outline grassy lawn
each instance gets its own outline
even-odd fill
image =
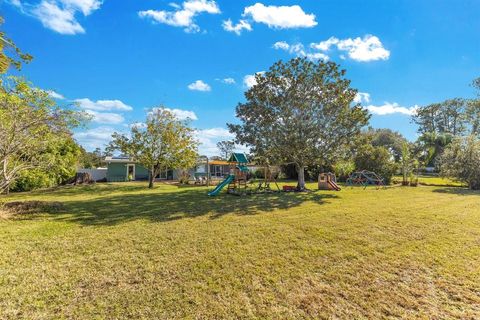
[[[480,319],[480,193],[458,188],[443,187],[389,188],[385,190],[345,188],[340,192],[284,193],[237,197],[224,194],[214,198],[206,197],[206,187],[181,187],[160,184],[153,190],[146,189],[144,182],[60,188],[54,191],[11,195],[5,200],[37,200],[59,201],[65,204],[65,212],[0,219],[0,319],[32,318],[37,319],[66,318],[84,319],[153,318],[165,319],[178,318],[369,318]]]
[[[419,184],[427,186],[440,186],[461,187],[465,187],[467,186],[462,183],[448,178],[443,178],[438,176],[428,175],[420,175],[419,174],[418,179]],[[396,182],[401,183],[402,179],[401,175],[397,176],[395,176],[394,179]]]

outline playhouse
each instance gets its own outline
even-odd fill
[[[336,177],[334,173],[329,172],[327,173],[320,173],[318,179],[318,189],[321,190],[332,190],[339,191],[342,189],[337,185],[336,181]]]

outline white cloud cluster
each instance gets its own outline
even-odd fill
[[[86,113],[92,117],[92,122],[103,124],[118,124],[123,123],[125,119],[122,115],[117,113],[99,112],[91,110],[85,110]]]
[[[358,37],[354,39],[350,38],[344,39],[342,40],[335,37],[332,37],[324,41],[317,43],[312,43],[310,47],[322,51],[329,51],[333,45],[340,51],[346,52],[349,58],[356,61],[365,62],[379,60],[387,60],[390,55],[390,51],[384,48],[382,43],[378,37],[368,34],[362,38]]]
[[[82,109],[98,111],[111,111],[115,110],[120,111],[129,111],[133,110],[133,108],[119,100],[101,100],[93,101],[87,98],[78,99],[74,100]]]
[[[189,90],[206,92],[211,91],[211,87],[208,84],[201,80],[196,80],[196,81],[188,85],[188,88]]]
[[[168,108],[163,108],[166,110],[170,112],[178,118],[176,119],[183,120],[198,120],[198,118],[194,112],[192,111],[180,109],[172,108],[174,109]],[[151,111],[147,112],[149,117],[152,113],[157,111],[159,109],[157,108],[152,108]]]
[[[224,128],[218,127],[217,128],[201,129],[195,131],[196,137],[200,144],[199,147],[199,154],[210,156],[219,155],[219,151],[216,145],[217,142],[224,140],[232,140],[234,137],[234,135]]]
[[[304,45],[300,43],[292,44],[288,44],[287,42],[283,41],[279,41],[279,42],[274,43],[273,48],[277,50],[283,50],[288,52],[291,54],[301,57],[305,57],[311,60],[323,60],[327,61],[329,59],[328,55],[325,54],[320,52],[307,52],[304,47]]]
[[[305,13],[299,5],[285,6],[265,5],[261,3],[257,3],[251,6],[245,7],[242,16],[245,19],[240,19],[236,25],[229,19],[223,22],[223,27],[226,31],[233,32],[240,36],[243,30],[251,31],[252,29],[250,21],[266,24],[268,27],[276,29],[304,28],[308,28],[316,26],[315,15]]]
[[[223,83],[228,84],[234,84],[236,83],[235,79],[234,79],[230,77],[226,78],[225,78],[221,80]]]
[[[48,90],[46,91],[50,97],[55,99],[62,100],[66,98],[61,94],[52,90]]]
[[[116,131],[113,127],[105,126],[98,127],[79,132],[74,133],[74,137],[82,146],[88,150],[93,150],[98,147],[104,148],[111,140],[112,134]]]
[[[74,102],[82,109],[88,114],[92,117],[92,122],[96,123],[107,124],[118,124],[123,123],[125,119],[122,115],[117,112],[121,112],[129,111],[133,110],[133,108],[119,100],[101,100],[93,101],[88,98],[83,98],[79,99],[75,99]],[[106,112],[107,111],[118,111],[116,112]]]
[[[273,44],[273,48],[277,50],[283,50],[288,52],[297,56],[306,57],[311,60],[328,60],[329,58],[328,53],[334,45],[338,51],[346,53],[350,59],[361,62],[366,62],[378,60],[387,60],[391,52],[384,48],[382,43],[378,37],[371,35],[366,35],[362,38],[358,37],[354,39],[349,38],[341,40],[337,38],[333,37],[318,43],[311,43],[309,51],[305,49],[304,45],[300,43],[290,44],[284,41],[279,41]],[[341,53],[340,57],[345,60],[345,56]]]
[[[255,5],[247,7],[244,10],[243,17],[251,17],[255,22],[267,24],[271,28],[285,29],[290,28],[306,28],[313,27],[317,25],[314,14],[306,14],[301,7],[297,5],[289,6],[278,6],[272,5],[266,6],[261,3],[256,3]]]
[[[167,108],[165,109],[171,112],[180,120],[188,120],[186,119],[194,120],[198,120],[198,118],[196,114],[192,111],[185,110],[179,109],[171,109]]]
[[[410,116],[415,114],[417,109],[418,109],[418,106],[410,107],[411,108],[401,106],[397,103],[393,103],[385,102],[384,104],[380,106],[370,105],[366,106],[366,109],[370,111],[372,114],[381,115],[389,115],[398,113]]]
[[[242,31],[244,30],[248,31],[252,31],[253,30],[250,23],[248,21],[241,19],[238,23],[234,25],[231,19],[229,19],[222,22],[223,29],[227,31],[236,33],[237,35],[241,35]]]
[[[261,75],[265,73],[265,71],[259,71],[261,72],[257,72],[254,74],[245,75],[243,79],[243,83],[246,88],[250,88],[257,84],[255,77],[256,74],[260,74]]]
[[[165,24],[176,27],[183,27],[185,32],[192,33],[200,32],[200,28],[195,21],[195,17],[202,13],[215,14],[221,13],[220,8],[214,0],[187,0],[180,5],[173,3],[169,4],[175,9],[174,11],[156,10],[151,10],[139,11],[138,15],[143,18],[150,18],[155,22]]]
[[[11,2],[14,6],[18,8],[24,13],[32,16],[38,19],[43,25],[45,27],[61,34],[70,35],[85,33],[85,30],[76,19],[77,12],[87,16],[99,9],[102,4],[102,0],[42,0],[34,4],[29,3],[25,3],[19,0],[16,0]]]
[[[368,93],[361,92],[357,92],[356,96],[355,96],[353,101],[356,103],[369,103],[370,101],[370,94]]]

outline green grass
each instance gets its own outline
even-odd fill
[[[480,193],[460,188],[440,187],[400,187],[377,190],[373,188],[346,188],[340,192],[284,193],[237,197],[224,194],[213,198],[205,196],[207,188],[159,185],[153,190],[146,189],[145,184],[125,183],[61,188],[56,190],[13,195],[4,200],[43,200],[64,202],[65,213],[34,215],[0,220],[0,319],[98,319],[141,318],[150,319],[195,318],[267,318],[274,319],[297,318],[371,318],[474,319],[480,317]]]
[[[419,174],[418,179],[419,184],[427,186],[440,186],[461,187],[465,187],[466,185],[460,182],[447,178],[443,178],[439,176],[433,175],[420,175]],[[393,180],[395,180],[395,182],[401,183],[402,179],[402,175],[397,175],[399,176],[394,176]]]

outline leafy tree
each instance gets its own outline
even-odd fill
[[[408,142],[406,138],[398,132],[386,128],[382,128],[376,129],[370,128],[366,133],[371,135],[371,142],[373,146],[380,146],[384,147],[389,150],[393,157],[394,157],[395,161],[399,161],[401,157],[402,153],[403,145]]]
[[[52,165],[45,167],[39,167],[28,170],[22,171],[19,176],[9,189],[12,191],[28,191],[40,188],[50,187],[68,182],[75,176],[79,158],[81,151],[81,147],[70,137],[65,137],[65,139],[52,141],[51,145],[44,152],[44,156]]]
[[[368,144],[364,144],[359,147],[356,151],[354,158],[355,166],[357,170],[365,170],[372,171],[376,173],[383,178],[386,184],[390,183],[392,177],[395,173],[397,169],[397,165],[394,161],[389,151],[384,147],[377,147]]]
[[[333,166],[334,173],[336,174],[337,178],[341,181],[346,181],[346,180],[351,173],[355,171],[355,164],[353,161],[349,160],[338,160]]]
[[[187,122],[178,120],[175,115],[163,107],[159,107],[152,110],[147,116],[145,127],[141,126],[132,126],[130,135],[115,133],[113,135],[113,140],[110,144],[109,150],[118,150],[129,156],[149,170],[149,188],[153,188],[154,183],[154,179],[162,170],[171,169],[181,169],[190,168],[195,165],[197,157],[197,143],[194,138],[194,130],[189,127]]]
[[[432,104],[418,108],[412,120],[419,126],[418,132],[422,134],[426,133],[449,134],[456,136],[464,133],[467,127],[465,115],[467,100],[460,98],[455,98]]]
[[[85,119],[84,114],[57,105],[46,92],[33,87],[24,80],[14,77],[10,77],[1,83],[0,94],[0,192],[8,191],[9,187],[24,171],[34,169],[55,170],[59,158],[54,156],[54,150],[71,137],[71,129],[81,124]]]
[[[222,156],[224,155],[224,159],[227,160],[229,156],[233,151],[235,147],[235,145],[234,141],[221,141],[216,144],[216,145],[220,152],[221,152]]]
[[[476,190],[480,190],[480,139],[473,135],[466,137],[461,137],[455,138],[453,142],[446,148],[440,159],[440,163],[441,175],[454,178],[460,181],[467,183],[470,189]]]
[[[368,112],[353,102],[357,91],[349,87],[351,82],[344,77],[346,72],[333,62],[321,62],[315,63],[305,58],[295,58],[287,62],[280,61],[274,64],[267,73],[255,75],[256,84],[245,93],[246,102],[237,105],[236,114],[242,124],[228,124],[230,131],[234,133],[238,142],[251,147],[251,151],[257,157],[266,159],[271,164],[294,163],[298,174],[298,190],[305,190],[305,166],[329,163],[336,157],[336,151],[351,140],[368,122],[369,117]]]
[[[8,38],[4,32],[0,31],[0,74],[6,73],[9,67],[12,66],[18,70],[21,68],[21,64],[30,62],[32,59],[31,55],[22,53],[12,40]],[[0,25],[4,24],[4,19],[0,15]]]
[[[108,150],[103,151],[99,148],[96,148],[93,152],[89,152],[81,148],[81,154],[79,162],[80,162],[79,165],[84,168],[90,169],[91,168],[96,168],[100,167],[105,164],[104,163],[104,158],[107,156],[112,156],[111,152],[106,151]]]

